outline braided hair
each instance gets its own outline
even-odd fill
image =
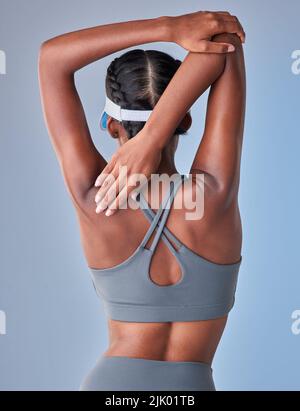
[[[152,110],[156,104],[174,75],[181,64],[181,61],[175,59],[166,53],[154,50],[149,50],[135,49],[125,53],[111,62],[108,68],[105,83],[106,93],[109,98],[124,109],[141,110]],[[127,134],[129,139],[135,136],[144,126],[146,122],[128,121],[123,121],[122,124]],[[179,135],[186,134],[187,131],[179,127],[175,130],[174,134]]]

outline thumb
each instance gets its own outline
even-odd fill
[[[211,53],[223,53],[232,52],[236,49],[235,48],[232,44],[226,43],[222,43],[205,40],[203,40],[199,43],[198,52]]]

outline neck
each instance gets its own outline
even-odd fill
[[[163,154],[162,159],[160,164],[155,173],[155,174],[162,175],[167,175],[171,177],[175,174],[179,174],[175,166],[174,157],[170,157],[166,158]],[[147,189],[148,193],[148,197],[150,200],[150,204],[151,208],[155,207],[155,210],[158,206],[155,201],[152,204],[153,195],[152,188],[152,183],[151,178],[148,182],[148,187]],[[163,195],[163,185],[161,184],[160,183],[158,187],[157,186],[155,182],[155,190],[158,194],[159,201],[162,201]]]
[[[178,172],[176,168],[174,157],[174,152],[171,152],[171,150],[163,150],[162,155],[161,161],[157,171],[158,174],[165,174],[170,175],[178,173]]]
[[[177,174],[178,172],[175,165],[173,164],[169,164],[163,163],[165,164],[160,164],[156,172],[158,174],[166,174],[170,176],[174,174]]]

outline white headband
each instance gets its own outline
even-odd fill
[[[104,113],[105,113],[110,116],[119,121],[141,121],[146,122],[152,112],[152,110],[133,110],[123,109],[118,105],[111,100],[106,96],[105,106],[101,116],[101,119]]]

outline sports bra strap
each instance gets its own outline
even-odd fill
[[[162,235],[161,237],[164,242],[172,253],[175,254],[177,251],[172,244],[169,239],[165,233],[167,229],[166,225],[163,230]],[[155,215],[155,213],[150,209],[146,209],[142,208],[141,209],[146,217],[150,223],[152,222]],[[180,245],[178,242],[178,248],[180,247]],[[176,239],[177,242],[179,241]],[[151,212],[151,210],[152,211],[152,215]],[[175,241],[174,242],[175,244]]]
[[[174,243],[177,248],[181,248],[182,244],[172,232],[165,226],[162,233],[162,239],[172,252],[176,252],[175,248],[174,248],[172,242],[173,244]],[[140,192],[138,196],[138,200],[142,206],[141,209],[145,216],[148,220],[151,223],[155,217],[156,213],[151,209],[145,199],[144,195]],[[172,243],[170,242],[171,239]]]
[[[182,181],[182,177],[181,175],[175,183],[172,179],[170,190],[168,191],[152,221],[152,222],[141,244],[142,247],[146,247],[145,246],[156,228],[158,229],[156,233],[153,241],[150,247],[150,252],[154,252],[162,234],[171,208],[172,203],[176,194],[177,190],[180,186]]]

